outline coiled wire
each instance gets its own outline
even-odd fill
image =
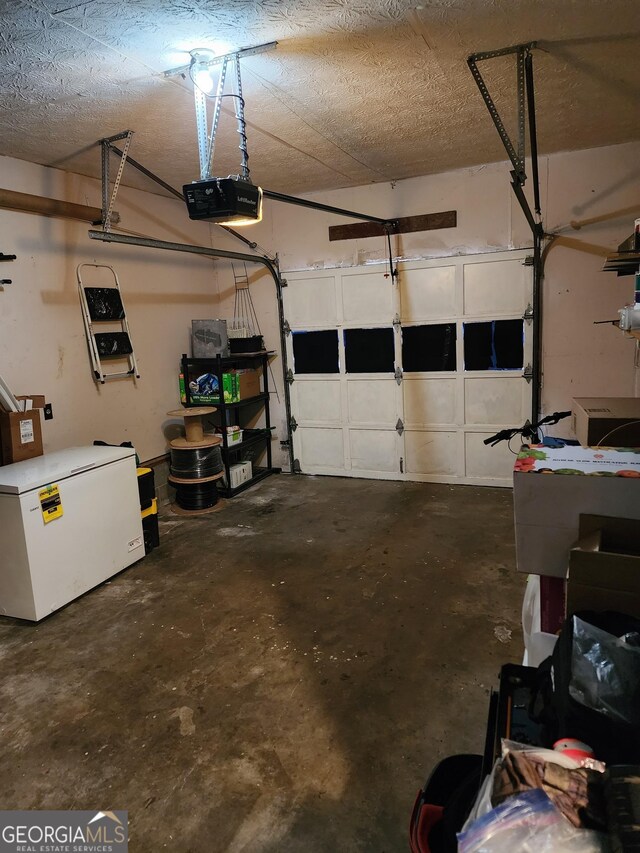
[[[206,448],[171,449],[171,474],[178,479],[189,479],[198,480],[214,476],[224,470],[220,445]]]

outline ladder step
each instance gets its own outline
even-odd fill
[[[104,333],[96,333],[94,337],[100,357],[104,358],[126,356],[132,354],[133,350],[129,336],[126,332],[108,332]]]
[[[125,311],[119,291],[115,288],[109,288],[85,287],[84,290],[90,317],[93,322],[110,321],[118,321],[125,318]]]

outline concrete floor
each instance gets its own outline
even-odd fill
[[[415,795],[434,763],[451,752],[482,751],[489,687],[496,684],[500,664],[521,658],[519,614],[525,579],[514,570],[511,491],[505,490],[281,475],[267,480],[212,515],[191,520],[167,514],[161,525],[162,547],[135,566],[38,625],[0,620],[0,802],[2,809],[128,809],[130,821],[130,849],[136,853],[169,850],[179,853],[299,853],[393,853],[407,850],[407,826]]]

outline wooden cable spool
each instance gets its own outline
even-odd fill
[[[222,439],[216,435],[204,433],[203,417],[215,412],[216,408],[207,406],[167,411],[167,416],[184,418],[185,426],[185,436],[176,438],[170,441],[171,447],[178,449],[187,449],[211,447],[222,443]]]

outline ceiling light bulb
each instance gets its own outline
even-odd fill
[[[213,90],[214,84],[213,77],[209,69],[205,68],[201,68],[194,73],[194,83],[200,90],[206,94],[208,94]]]

